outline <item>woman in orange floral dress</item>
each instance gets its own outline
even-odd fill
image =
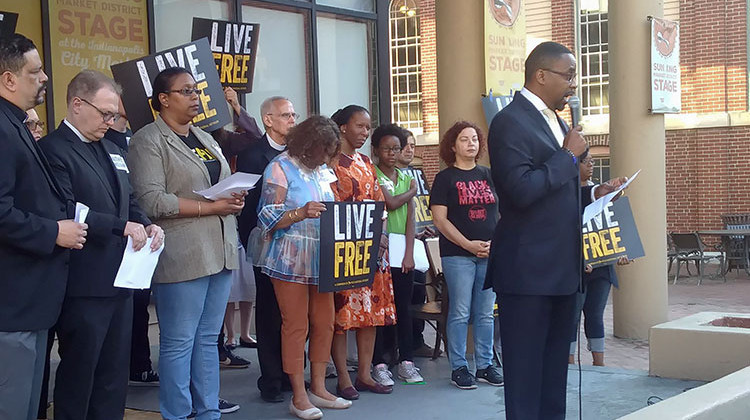
[[[392,386],[385,386],[375,381],[370,374],[377,326],[395,325],[396,319],[392,280],[385,253],[387,249],[387,236],[382,236],[381,240],[380,261],[372,286],[352,289],[335,293],[334,297],[336,314],[332,355],[338,374],[338,385],[337,390],[340,396],[351,400],[359,398],[358,390],[384,394],[392,393]],[[337,201],[362,201],[367,200],[384,201],[384,197],[377,180],[375,167],[367,156],[355,151],[365,143],[369,135],[371,122],[369,113],[365,108],[355,105],[350,105],[334,113],[332,118],[339,126],[342,138],[341,151],[334,169],[339,181],[333,186]],[[356,330],[358,354],[358,371],[356,381],[353,385],[346,368],[347,346],[346,330]]]

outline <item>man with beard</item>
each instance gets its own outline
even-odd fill
[[[159,248],[165,237],[162,229],[151,222],[135,201],[129,180],[129,171],[121,149],[103,136],[118,119],[119,87],[103,73],[84,69],[72,79],[67,88],[67,115],[58,128],[38,142],[49,158],[56,179],[67,195],[89,207],[88,217],[90,245],[82,250],[71,252],[68,285],[60,318],[56,327],[61,361],[57,371],[54,394],[54,418],[58,420],[114,419],[123,417],[128,383],[133,304],[131,290],[115,287],[114,282],[129,239],[135,252],[144,247],[149,236],[153,240],[149,249],[153,252]]]
[[[72,211],[66,196],[53,177],[51,168],[25,124],[26,111],[43,102],[47,81],[38,52],[32,41],[20,34],[0,38],[0,154],[4,158],[0,170],[0,265],[4,269],[0,281],[0,419],[36,419],[46,352],[47,332],[57,321],[62,305],[68,274],[69,249],[82,249],[86,239],[86,225],[67,220]]]
[[[578,157],[585,152],[587,145],[578,126],[571,130],[555,112],[563,110],[569,97],[576,93],[576,61],[572,52],[562,45],[545,41],[529,54],[525,64],[525,85],[510,104],[497,114],[491,123],[489,135],[489,151],[493,180],[497,189],[502,220],[498,223],[492,242],[486,287],[492,286],[498,295],[505,385],[505,406],[507,419],[565,419],[569,340],[575,327],[575,298],[580,285],[583,265],[581,239],[581,194],[585,194],[583,202],[610,192],[621,183],[621,179],[594,187],[579,187]]]

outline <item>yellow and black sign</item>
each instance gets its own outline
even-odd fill
[[[210,46],[219,76],[222,85],[243,93],[250,93],[252,89],[254,71],[257,54],[258,37],[261,24],[253,23],[243,23],[197,18],[193,18],[192,39],[196,40],[205,37],[209,39]]]
[[[427,227],[436,232],[438,232],[434,225],[429,202],[430,192],[423,169],[413,168],[410,168],[401,170],[416,180],[417,188],[417,193],[415,197],[415,212],[416,232],[419,234]]]
[[[9,36],[15,33],[17,23],[18,19],[18,13],[0,11],[0,36]]]
[[[615,264],[620,257],[626,256],[631,260],[642,257],[645,255],[627,197],[622,197],[617,200],[608,204],[604,211],[583,225],[583,253],[585,262],[595,267],[599,266]]]
[[[377,268],[379,249],[383,223],[382,218],[385,207],[385,202],[326,202],[326,211],[322,213],[320,223],[320,249],[319,292],[331,292],[371,285]]]
[[[169,67],[183,67],[191,73],[200,92],[199,97],[200,112],[192,119],[195,125],[206,131],[213,131],[231,122],[231,118],[217,73],[214,67],[208,40],[204,38],[199,40],[137,59],[114,65],[111,68],[114,79],[123,87],[122,98],[131,128],[134,132],[154,120],[157,113],[151,107],[153,92],[152,82],[158,73]]]

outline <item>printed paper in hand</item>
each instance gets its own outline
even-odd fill
[[[74,221],[78,223],[85,223],[89,210],[89,207],[82,203],[78,202],[76,203],[75,212],[75,216]]]
[[[587,222],[601,213],[617,194],[629,186],[634,181],[641,171],[640,169],[637,172],[618,188],[610,193],[603,196],[586,206],[583,213],[582,224],[586,224]]]
[[[159,257],[164,248],[164,244],[156,251],[152,252],[151,249],[152,238],[148,238],[145,246],[138,251],[134,251],[133,246],[132,238],[128,236],[128,242],[124,253],[123,258],[114,282],[114,286],[129,289],[146,289],[150,287],[152,277],[159,259]]]
[[[405,235],[392,233],[388,235],[389,245],[389,263],[391,267],[397,268],[401,268],[403,259],[405,252]],[[420,240],[416,239],[414,241],[413,257],[415,265],[415,270],[425,273],[429,268],[429,263],[427,257],[424,243]]]
[[[248,190],[253,189],[258,181],[262,177],[261,175],[237,172],[221,181],[209,188],[204,190],[194,192],[210,200],[214,200],[227,198],[231,198],[232,193],[237,193]]]

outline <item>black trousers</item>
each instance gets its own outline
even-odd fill
[[[256,302],[255,311],[257,346],[258,358],[261,374],[257,382],[259,390],[265,394],[276,394],[281,392],[283,384],[288,382],[288,376],[283,372],[281,354],[281,316],[273,286],[270,277],[262,273],[259,267],[253,266],[256,284]]]
[[[503,369],[505,384],[504,388],[506,416],[507,420],[543,420],[565,419],[568,358],[570,339],[575,323],[575,311],[576,293],[570,295],[556,296],[520,295],[500,294],[499,299],[501,336],[503,345]]]
[[[50,358],[55,336],[55,327],[48,329],[48,335],[45,364],[43,376],[37,419],[47,419],[47,406],[49,398],[50,364]]]
[[[152,365],[150,357],[150,345],[148,335],[149,318],[148,307],[152,290],[148,289],[133,291],[133,308],[132,331],[130,362],[130,374],[138,374],[152,370]]]
[[[54,393],[54,420],[110,420],[123,418],[128,383],[133,304],[131,293],[124,296],[109,298],[83,297],[65,298],[57,327],[61,361],[57,371]]]
[[[416,305],[426,303],[426,274],[415,270],[414,275],[412,297],[411,303]],[[413,318],[412,323],[413,341],[413,347],[415,350],[425,345],[423,333],[425,326],[425,322],[423,319]]]
[[[404,274],[400,268],[391,268],[397,321],[396,325],[383,327],[378,327],[376,338],[373,360],[374,365],[386,362],[383,356],[394,349],[388,344],[396,341],[399,351],[399,362],[406,361],[413,361],[414,346],[413,343],[413,325],[410,310],[412,299],[414,270]],[[392,340],[394,335],[397,340]]]

